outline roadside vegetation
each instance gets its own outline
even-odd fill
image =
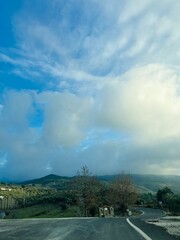
[[[87,166],[83,166],[77,173],[77,175],[69,180],[65,177],[61,177],[60,182],[58,177],[55,175],[50,175],[47,179],[47,177],[42,178],[42,181],[38,180],[37,181],[33,180],[34,183],[27,182],[20,185],[10,184],[0,184],[0,212],[5,212],[7,218],[39,218],[64,217],[99,216],[99,207],[113,206],[115,215],[120,215],[122,216],[127,215],[127,209],[131,208],[134,204],[149,207],[159,207],[174,213],[174,212],[179,213],[180,199],[179,195],[175,194],[169,188],[159,189],[157,193],[149,192],[140,192],[130,176],[126,174],[118,174],[115,178],[108,181],[101,180],[90,172]]]
[[[158,206],[163,209],[169,214],[174,215],[180,215],[180,194],[174,194],[172,190],[170,188],[166,187],[162,189],[160,189],[158,190],[157,195]]]
[[[22,208],[7,210],[6,213],[7,214],[6,218],[22,219],[23,218],[47,218],[72,217],[78,216],[78,213],[79,209],[75,206],[70,206],[66,209],[62,209],[58,204],[50,203],[41,203],[43,204],[39,204],[23,208]]]

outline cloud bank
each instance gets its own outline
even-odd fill
[[[113,0],[111,4],[107,2],[92,0],[87,2],[82,0],[65,2],[59,0],[51,1],[45,0],[39,10],[40,1],[24,2],[24,7],[13,16],[12,21],[16,41],[11,49],[0,48],[0,61],[8,66],[8,71],[13,81],[14,77],[27,81],[32,84],[39,82],[40,89],[13,87],[8,90],[5,86],[1,92],[0,113],[0,175],[4,178],[15,180],[42,176],[51,172],[63,175],[74,175],[81,166],[87,164],[94,174],[109,174],[124,171],[135,173],[179,174],[180,164],[180,152],[178,147],[180,143],[180,101],[179,92],[180,88],[179,47],[179,15],[177,11],[179,4],[177,0],[170,1],[166,0],[161,3],[152,0],[140,1],[119,1]]]

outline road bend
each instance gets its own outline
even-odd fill
[[[4,220],[0,221],[0,239],[7,240],[70,240],[139,240],[144,239],[127,223],[125,218],[88,218],[84,219],[47,219],[25,220]]]
[[[127,222],[126,218],[118,218],[89,218],[55,219],[35,219],[13,220],[0,220],[0,240],[66,240],[144,240],[145,238],[138,232]],[[172,240],[176,239],[169,235],[162,229],[151,224],[147,224],[146,220],[150,218],[156,218],[162,216],[162,212],[158,211],[142,209],[145,213],[138,218],[130,218],[130,221],[144,232],[148,236],[153,240]]]
[[[161,210],[157,209],[145,208],[137,208],[142,211],[142,213],[141,215],[137,217],[133,217],[129,219],[131,223],[137,227],[147,235],[150,239],[155,240],[176,240],[178,239],[174,237],[169,234],[162,228],[152,224],[147,223],[149,219],[150,220],[153,220],[158,219],[161,217],[165,216],[165,212]]]

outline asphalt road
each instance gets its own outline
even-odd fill
[[[0,239],[7,240],[143,240],[144,238],[137,232],[127,223],[126,218],[84,218],[82,219],[44,219],[12,220],[0,220]],[[149,224],[146,224],[143,219],[152,218],[156,218],[162,214],[162,212],[150,210],[146,210],[146,213],[138,218],[134,218],[130,219],[133,223],[139,225],[146,234],[151,235],[152,240],[160,239],[167,240],[172,240],[171,236],[167,234],[162,229]],[[157,228],[155,232],[154,227]],[[159,237],[163,236],[163,238]]]
[[[134,218],[135,217],[130,218],[130,220],[133,224],[139,228],[144,232],[153,240],[176,240],[178,239],[170,235],[162,228],[158,227],[158,226],[146,223],[147,220],[157,219],[164,216],[165,214],[163,211],[156,209],[140,208],[141,211],[143,211],[143,213],[141,216]]]

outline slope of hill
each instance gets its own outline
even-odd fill
[[[180,193],[180,176],[153,175],[149,175],[131,174],[132,179],[133,181],[138,187],[141,192],[157,192],[157,190],[161,188],[168,187],[172,189],[175,193]],[[39,185],[47,187],[51,187],[61,189],[67,189],[71,188],[71,183],[74,178],[75,177],[70,177],[60,176],[52,174],[51,174],[44,177],[27,181],[21,183],[19,184],[26,185],[31,184],[35,185]],[[115,179],[117,175],[107,175],[105,176],[98,176],[98,179],[103,182],[107,182],[107,183],[111,182]]]
[[[169,188],[176,193],[180,193],[180,176],[159,175],[158,175],[132,175],[132,177],[135,183],[139,186],[141,186],[145,188],[154,191],[152,192],[157,192],[157,190],[165,187],[169,187]]]
[[[24,182],[19,183],[19,184],[24,185],[38,185],[47,187],[51,187],[59,189],[69,189],[72,181],[73,177],[59,176],[54,174],[50,174],[50,175],[45,176],[41,178],[29,180]]]
[[[130,175],[133,181],[138,187],[142,192],[157,192],[157,190],[162,188],[167,187],[171,188],[174,192],[179,193],[180,193],[180,176],[160,175],[154,175],[132,174]],[[100,176],[99,179],[102,181],[113,181],[117,175],[108,175],[104,176]]]

